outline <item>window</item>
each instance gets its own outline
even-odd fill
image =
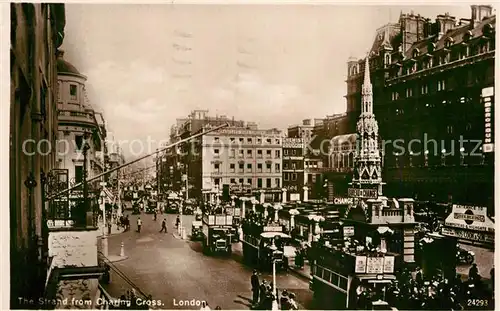
[[[235,138],[233,137],[230,138],[230,143],[235,143]]]
[[[271,182],[271,178],[267,178],[266,181],[266,188],[271,188],[272,186]]]
[[[444,91],[445,89],[445,80],[439,80],[438,83],[438,91]]]
[[[285,162],[283,163],[284,167],[283,167],[285,170],[289,168],[288,162]]]
[[[247,184],[252,185],[252,179],[250,178],[247,179]]]
[[[83,180],[83,166],[75,166],[75,179],[77,183],[82,182]]]
[[[297,173],[292,173],[291,175],[291,179],[292,181],[296,181],[297,179]]]
[[[280,171],[280,164],[279,163],[275,163],[275,172],[279,173]]]
[[[215,171],[218,173],[220,172],[220,164],[219,163],[215,163],[214,166]]]
[[[252,138],[247,138],[247,143],[252,144]]]
[[[257,166],[257,172],[262,173],[262,165],[260,162]]]
[[[77,100],[77,85],[73,84],[70,84],[70,99],[73,100]]]
[[[235,149],[231,149],[230,152],[230,158],[234,158],[235,156]]]
[[[267,164],[266,165],[266,173],[271,173],[271,164],[269,163]]]
[[[261,138],[257,138],[257,144],[261,144],[262,142]]]
[[[244,179],[242,178],[240,178],[239,181],[240,184],[243,184],[244,183]]]
[[[413,91],[412,93],[413,89],[411,88],[407,88],[406,91],[406,97],[412,97],[413,95]]]
[[[284,156],[287,156],[289,154],[289,150],[287,149],[286,149],[282,152],[284,152]]]
[[[421,87],[421,94],[423,95],[428,94],[428,86],[427,84],[423,84]]]
[[[219,178],[215,178],[214,180],[214,184],[217,185],[221,184],[220,183],[220,179]]]
[[[268,144],[272,144],[272,140],[273,139],[269,138],[267,139],[266,140],[267,145]]]
[[[267,158],[271,158],[272,156],[271,150],[266,150],[266,156]]]
[[[284,173],[283,177],[284,181],[288,181],[289,179],[289,173]]]
[[[214,152],[215,156],[219,156],[219,149],[214,149]]]
[[[275,144],[279,145],[280,143],[280,139],[275,139]]]
[[[258,158],[262,158],[262,150],[257,150],[257,154]]]
[[[81,135],[75,135],[75,146],[76,150],[77,150],[81,151],[83,147],[83,136]]]
[[[241,149],[239,151],[239,157],[244,157],[244,151],[245,150]]]
[[[295,170],[296,168],[296,163],[294,162],[290,163],[292,164],[292,169]]]
[[[235,184],[236,182],[235,178],[231,178],[230,181],[231,184]]]
[[[252,165],[253,164],[249,163],[247,165],[247,170],[251,171],[252,169]]]
[[[294,157],[297,153],[297,150],[295,149],[292,150],[292,154]]]
[[[59,80],[58,83],[58,99],[59,103],[61,100],[62,88],[62,84]]]
[[[257,180],[257,188],[262,188],[262,180],[263,179],[259,178]]]
[[[279,160],[280,156],[280,150],[276,150],[275,153],[275,158],[278,158]]]
[[[215,143],[219,143],[220,142],[220,138],[218,137],[214,137],[214,141]]]
[[[252,150],[247,150],[247,157],[250,158],[252,157]]]
[[[280,186],[280,180],[281,179],[277,178],[275,180],[275,186],[279,188]]]
[[[243,138],[239,138],[239,142],[242,143],[244,142],[244,139]]]
[[[230,172],[233,173],[235,172],[235,165],[236,164],[232,163],[230,165]]]

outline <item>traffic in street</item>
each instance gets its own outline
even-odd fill
[[[128,259],[113,264],[110,284],[106,286],[106,290],[114,297],[118,298],[131,289],[131,285],[117,274],[113,269],[118,269],[144,293],[152,296],[152,309],[187,309],[200,308],[201,302],[205,300],[212,309],[218,306],[224,309],[250,309],[252,296],[250,280],[252,273],[252,268],[243,264],[241,248],[234,244],[234,251],[230,257],[220,256],[207,256],[203,254],[200,242],[180,239],[175,226],[176,214],[158,214],[156,222],[152,214],[132,215],[128,213],[132,230],[109,237],[109,254],[119,254],[122,241]],[[303,308],[310,308],[312,301],[312,294],[309,289],[308,281],[300,278],[289,272],[284,272],[277,275],[277,287],[280,291],[285,289],[289,292],[293,292],[299,305]],[[191,222],[195,218],[191,215],[183,215],[183,224],[187,229],[187,237],[191,235]],[[272,277],[270,273],[261,273],[259,278],[272,283]],[[167,221],[167,233],[160,233],[162,219]],[[139,217],[142,221],[142,229],[140,233],[136,232],[136,224]]]

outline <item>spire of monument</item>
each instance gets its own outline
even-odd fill
[[[371,85],[370,75],[369,64],[369,55],[367,55],[367,57],[365,59],[365,65],[364,80],[363,85],[368,86],[366,85]]]

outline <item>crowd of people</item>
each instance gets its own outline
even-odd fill
[[[481,309],[488,310],[493,309],[493,294],[492,290],[488,288],[487,282],[480,277],[477,270],[477,266],[473,265],[470,269],[468,279],[462,282],[461,276],[457,274],[454,278],[450,279],[437,274],[425,276],[421,270],[413,274],[409,271],[405,270],[399,275],[398,279],[389,284],[387,287],[377,288],[363,284],[359,285],[356,292],[357,296],[357,307],[361,309],[369,308],[372,301],[382,300],[387,302],[391,306],[404,310],[460,310]]]
[[[279,291],[273,292],[273,283],[268,283],[265,279],[260,283],[257,270],[254,270],[251,277],[252,297],[252,309],[263,310],[274,310],[278,308],[282,310],[298,310],[298,305],[295,299],[295,294],[290,292],[290,293],[286,290],[282,291],[280,296]]]

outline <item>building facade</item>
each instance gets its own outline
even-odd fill
[[[283,166],[283,172],[282,176],[283,182],[283,189],[286,189],[286,201],[304,201],[303,193],[303,189],[305,185],[304,180],[305,180],[304,167],[304,159],[305,147],[303,138],[287,138],[283,138],[283,158],[282,162]]]
[[[64,60],[64,51],[58,51],[57,65],[58,75],[58,136],[59,148],[57,158],[59,169],[67,169],[70,182],[70,184],[74,184],[82,182],[84,178],[84,165],[83,146],[85,141],[90,148],[87,152],[86,157],[87,177],[90,178],[104,171],[107,152],[105,146],[106,131],[105,126],[105,122],[101,114],[96,112],[88,100],[85,88],[87,78],[82,74],[70,63]]]
[[[48,233],[46,227],[46,217],[43,207],[43,176],[56,167],[56,158],[52,148],[56,145],[57,135],[57,77],[56,50],[63,43],[66,18],[64,4],[12,3],[10,7],[11,16],[10,49],[10,74],[11,78],[10,95],[10,138],[9,161],[10,243],[10,261],[11,265],[10,278],[11,308],[34,308],[18,300],[21,297],[43,297],[45,290],[45,283],[50,265],[48,261]]]
[[[470,18],[457,20],[448,14],[438,15],[435,21],[413,14],[402,14],[398,23],[387,25],[379,29],[370,53],[370,68],[373,85],[374,111],[379,123],[384,155],[384,171],[387,195],[414,197],[419,200],[428,200],[488,206],[489,211],[493,212],[493,129],[495,32],[496,18],[490,5],[472,5]],[[347,110],[349,129],[354,133],[355,118],[361,110],[361,82],[365,68],[362,61],[350,59],[348,63],[347,96]]]
[[[205,202],[209,201],[213,202],[215,197],[219,195],[224,185],[228,185],[231,195],[244,196],[254,196],[259,200],[262,191],[266,201],[275,202],[281,202],[282,186],[282,132],[276,129],[264,130],[257,129],[254,123],[247,127],[234,127],[224,128],[207,134],[198,140],[194,150],[197,155],[190,164],[201,169],[198,173],[201,177],[200,183],[193,186],[198,191],[198,195],[202,197]]]

